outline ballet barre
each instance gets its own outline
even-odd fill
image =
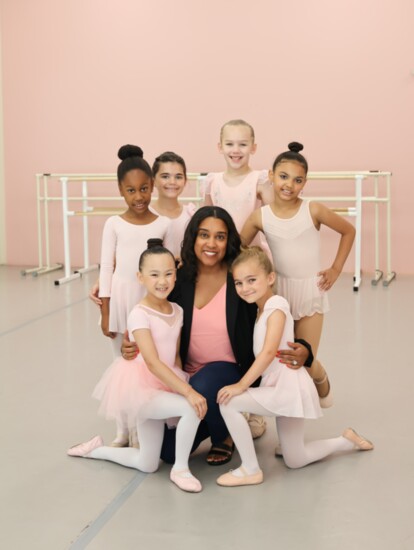
[[[322,171],[320,172],[309,172],[307,178],[313,180],[351,180],[355,184],[355,196],[327,196],[317,197],[305,195],[310,200],[317,200],[323,202],[354,202],[356,206],[348,208],[348,213],[341,208],[332,208],[339,213],[355,217],[355,227],[356,231],[355,242],[355,264],[353,290],[358,292],[361,282],[361,256],[362,234],[362,202],[374,203],[375,247],[375,269],[371,284],[375,287],[385,274],[380,268],[379,215],[379,204],[386,204],[386,275],[383,281],[383,286],[387,287],[395,277],[396,273],[391,268],[391,172],[377,171],[334,171],[330,172]],[[363,182],[370,179],[374,182],[374,195],[363,195]],[[385,180],[385,194],[379,195],[379,185],[380,179]]]
[[[22,275],[30,274],[36,276],[64,268],[64,276],[54,281],[57,286],[81,277],[83,273],[99,268],[97,264],[90,265],[89,256],[89,233],[88,218],[92,216],[107,216],[119,214],[125,211],[125,206],[92,206],[93,201],[124,201],[121,196],[89,196],[88,185],[94,182],[118,182],[115,174],[46,174],[36,174],[38,254],[38,267],[21,271]],[[374,203],[375,209],[375,272],[371,284],[375,286],[383,278],[384,274],[380,267],[379,216],[379,205],[386,204],[386,241],[387,271],[382,283],[386,288],[397,275],[391,269],[391,172],[371,171],[308,172],[308,179],[317,180],[349,180],[354,182],[356,194],[349,196],[306,196],[310,200],[317,200],[323,202],[351,202],[353,206],[332,208],[341,215],[355,217],[356,236],[355,241],[355,264],[353,288],[357,292],[361,283],[362,205],[366,202]],[[50,263],[49,210],[49,203],[58,201],[62,204],[64,263]],[[70,217],[83,216],[83,266],[72,273],[70,251]],[[200,204],[204,199],[202,188],[206,173],[188,173],[187,178],[196,183],[195,197],[180,197],[180,201]],[[363,182],[370,179],[374,181],[374,195],[368,196],[363,194]],[[51,179],[60,182],[60,196],[50,196],[49,185]],[[69,195],[70,183],[81,182],[81,196]],[[379,195],[379,182],[385,179],[386,185],[385,194]],[[81,203],[81,210],[70,209],[69,205],[74,202]]]
[[[91,265],[89,259],[89,233],[88,216],[107,216],[119,214],[125,211],[125,207],[93,207],[90,203],[94,201],[125,201],[121,196],[89,196],[88,191],[88,184],[94,182],[108,182],[117,183],[117,178],[115,174],[59,174],[45,173],[36,175],[38,255],[38,267],[21,271],[22,276],[30,274],[34,277],[64,268],[64,276],[54,281],[54,285],[61,285],[81,277],[83,273],[98,269],[98,264]],[[49,202],[61,202],[62,209],[64,262],[51,264],[50,255]],[[70,247],[70,232],[69,217],[83,216],[83,266],[72,273]],[[199,181],[206,174],[188,173],[186,178],[190,181],[196,181],[196,196],[179,198],[183,202],[193,202],[200,203],[203,199],[199,192],[200,187]],[[51,179],[60,182],[60,196],[50,196],[49,185]],[[81,182],[81,196],[74,196],[69,194],[69,187],[72,182]],[[74,210],[69,208],[69,204],[74,202],[81,202],[81,210]]]

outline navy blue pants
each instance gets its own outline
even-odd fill
[[[192,452],[196,449],[203,440],[211,437],[212,444],[217,444],[223,442],[229,434],[228,430],[222,417],[217,402],[217,393],[224,386],[236,383],[240,380],[241,374],[237,365],[233,363],[221,361],[217,361],[205,365],[202,369],[192,376],[189,382],[194,389],[206,398],[208,410],[205,417],[200,423],[195,439]],[[169,429],[165,427],[164,438],[161,453],[161,458],[166,462],[172,464],[175,460],[175,429]]]

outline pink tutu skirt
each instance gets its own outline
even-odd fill
[[[128,422],[130,428],[134,427],[139,423],[146,420],[141,414],[142,408],[153,397],[160,392],[171,392],[173,391],[151,373],[140,355],[135,360],[126,360],[121,357],[117,358],[105,372],[93,392],[92,396],[100,401],[99,414],[108,419],[116,419]],[[178,367],[168,367],[181,379],[187,382],[190,376]],[[167,423],[173,426],[173,421]]]

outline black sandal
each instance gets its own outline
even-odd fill
[[[206,461],[210,466],[220,466],[225,464],[229,462],[232,458],[235,447],[234,442],[230,445],[223,443],[213,444],[211,447],[207,456]],[[223,457],[223,460],[208,460],[214,457]]]

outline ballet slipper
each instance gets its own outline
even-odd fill
[[[78,444],[68,449],[67,454],[74,457],[86,457],[95,449],[104,445],[103,439],[99,435],[86,442]]]
[[[348,440],[353,443],[356,448],[363,451],[373,450],[374,446],[372,442],[361,436],[354,430],[351,428],[346,428],[343,433],[342,436]]]
[[[137,448],[138,449],[140,448],[138,438],[137,432],[136,428],[132,428],[129,433],[129,447]]]
[[[129,445],[129,434],[122,434],[124,435],[117,436],[114,441],[111,442],[110,447],[121,448],[130,446]]]
[[[260,437],[265,433],[267,425],[265,420],[263,416],[256,415],[251,413],[248,418],[248,422],[253,439],[256,439]]]
[[[323,408],[329,408],[333,406],[333,399],[330,382],[329,381],[327,373],[325,371],[325,376],[321,379],[315,379],[313,380],[315,385],[321,385],[327,382],[329,387],[328,392],[325,396],[321,397],[319,395],[319,399],[320,407]]]
[[[232,469],[227,473],[220,476],[216,481],[218,485],[228,487],[251,485],[259,484],[263,482],[263,473],[260,469],[256,474],[248,474],[245,469],[241,466],[238,470],[244,475],[240,476],[235,476]]]
[[[202,486],[199,480],[192,475],[189,469],[177,471],[172,469],[170,472],[170,480],[182,490],[188,492],[197,493],[202,490]]]

